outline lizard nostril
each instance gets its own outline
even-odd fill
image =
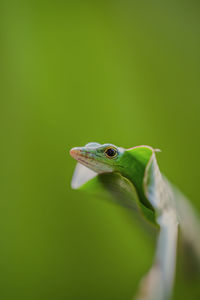
[[[70,151],[70,155],[74,158],[77,158],[78,154],[79,156],[81,151],[79,150],[81,149],[76,148],[72,148]]]

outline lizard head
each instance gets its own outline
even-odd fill
[[[80,163],[97,173],[102,173],[109,172],[118,171],[125,152],[125,149],[116,146],[112,144],[89,143],[83,147],[76,147],[71,149],[70,152],[71,156],[75,159]]]

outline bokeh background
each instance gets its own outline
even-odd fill
[[[200,101],[200,2],[195,0],[169,1],[67,1],[26,1],[2,0],[0,12],[1,35],[0,60],[1,87],[0,96],[0,175],[0,299],[61,300],[130,300],[135,292],[140,279],[151,265],[155,246],[155,237],[150,235],[133,219],[128,218],[125,209],[94,197],[71,190],[70,183],[75,163],[69,155],[69,149],[74,146],[80,146],[92,141],[103,143],[109,142],[125,147],[145,144],[162,149],[158,157],[161,170],[184,191],[199,212],[200,211],[199,188],[199,169],[200,129],[199,125]],[[199,279],[184,271],[182,256],[180,253],[173,299],[200,299]]]

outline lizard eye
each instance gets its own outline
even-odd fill
[[[117,154],[118,154],[116,149],[112,147],[110,147],[106,149],[104,153],[105,153],[108,158],[113,158],[117,156]]]

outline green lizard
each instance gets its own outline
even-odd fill
[[[187,200],[161,173],[158,166],[155,155],[158,150],[148,146],[139,146],[128,149],[121,148],[111,144],[106,144],[90,143],[83,147],[78,147],[71,149],[70,154],[78,163],[72,181],[72,188],[86,190],[93,193],[100,193],[104,196],[111,196],[121,204],[141,213],[147,220],[158,227],[159,232],[156,251],[153,265],[147,274],[142,280],[140,286],[139,291],[135,299],[140,300],[165,300],[170,299],[173,286],[176,262],[176,253],[178,233],[178,227],[182,231],[182,235],[185,240],[192,248],[198,260],[200,259],[199,221],[194,211]]]

